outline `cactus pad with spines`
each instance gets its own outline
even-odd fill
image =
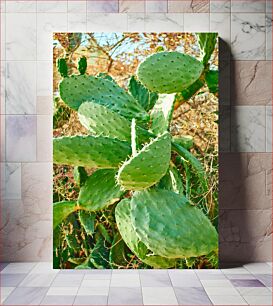
[[[142,242],[152,251],[156,254],[161,256],[170,258],[193,257],[205,255],[218,248],[217,232],[209,220],[201,210],[189,204],[186,198],[170,191],[164,190],[152,189],[134,193],[131,202],[131,217],[136,233]]]
[[[100,135],[119,139],[119,140],[131,142],[131,124],[129,120],[108,108],[102,105],[92,102],[83,102],[79,108],[78,113],[79,118],[82,125],[86,128],[94,135]],[[140,140],[144,141],[149,139],[149,132],[137,126],[137,134]]]
[[[156,134],[159,134],[169,130],[169,126],[171,121],[172,116],[174,107],[175,94],[160,94],[157,101],[154,106],[151,112],[151,121],[152,119],[151,127],[151,131]]]
[[[131,157],[129,160],[125,161],[118,171],[117,178],[118,183],[126,190],[141,190],[149,187],[155,184],[164,176],[168,169],[171,155],[171,138],[170,133],[166,132],[154,139],[149,143],[144,146],[136,155]]]
[[[165,176],[160,180],[157,186],[160,189],[164,189],[175,192],[175,193],[183,195],[183,191],[184,191],[182,179],[180,174],[177,168],[173,165],[171,165]]]
[[[53,203],[53,229],[54,229],[65,219],[73,212],[76,211],[76,207],[77,203],[76,201],[64,201],[62,202],[57,202]]]
[[[135,118],[141,121],[147,121],[150,117],[137,101],[122,88],[113,82],[109,80],[92,76],[82,75],[73,75],[70,77],[63,79],[60,85],[60,95],[64,102],[73,109],[77,110],[83,102],[91,101],[107,107],[112,110],[129,119]]]
[[[116,170],[112,169],[99,169],[89,176],[80,191],[78,202],[81,208],[85,209],[89,211],[94,211],[101,210],[114,203],[119,200],[123,193],[120,189],[116,184],[115,180],[115,176]]]
[[[116,139],[100,136],[73,136],[69,137],[61,137],[53,139],[53,151],[54,163],[59,164],[75,165],[77,166],[101,168],[117,168],[121,162],[127,158],[127,156],[131,154],[131,149],[130,144]]]
[[[169,268],[175,266],[175,260],[151,254],[151,253],[144,244],[140,240],[136,234],[136,232],[132,224],[131,216],[130,199],[123,199],[116,207],[115,212],[115,216],[117,225],[120,233],[123,239],[127,245],[133,252],[133,253],[145,263],[156,268]]]
[[[203,68],[202,63],[197,60],[193,57],[179,52],[159,52],[148,57],[139,65],[137,74],[140,81],[151,91],[159,93],[174,93],[179,92],[188,87],[196,81],[200,76],[202,72]]]
[[[217,41],[217,33],[197,33],[198,43],[201,50],[202,56],[203,57],[202,61],[204,66],[206,66],[210,59],[213,52],[215,48],[215,45]]]

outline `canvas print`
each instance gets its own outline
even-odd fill
[[[70,269],[164,269],[218,268],[218,45],[217,33],[94,33],[54,33],[53,46],[53,93],[54,99],[53,132],[53,268]]]

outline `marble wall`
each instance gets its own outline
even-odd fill
[[[220,166],[220,258],[222,263],[271,260],[272,161],[272,13],[271,0],[164,0],[158,1],[148,0],[124,1],[120,0],[96,1],[8,1],[1,1],[1,182],[1,261],[36,261],[49,260],[51,256],[51,237],[52,147],[51,143],[52,105],[51,99],[52,77],[51,61],[52,57],[52,32],[67,31],[218,31],[221,38],[221,47]]]

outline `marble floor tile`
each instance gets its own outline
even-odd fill
[[[59,306],[67,305],[73,305],[75,298],[75,296],[45,296],[40,305],[61,305]]]
[[[109,286],[101,287],[87,287],[81,286],[78,291],[77,295],[84,296],[108,296],[109,290]]]
[[[118,13],[119,5],[118,0],[100,0],[96,1],[92,0],[91,1],[87,1],[87,12],[98,13],[98,12],[103,13]]]
[[[1,264],[0,262],[0,272],[10,263],[6,263],[2,262]]]
[[[95,287],[100,287],[98,288],[104,287],[108,288],[110,285],[110,279],[84,279],[82,282],[81,286],[84,287],[94,288]]]
[[[255,277],[249,273],[250,274],[227,274],[225,275],[227,279],[231,279],[229,280],[236,279],[253,279],[251,280],[255,279]]]
[[[173,287],[202,287],[202,285],[200,281],[196,275],[189,275],[182,273],[170,273],[170,277],[171,281]]]
[[[229,0],[210,0],[210,12],[213,13],[229,13],[231,9],[231,1]]]
[[[30,274],[52,274],[52,273],[56,274],[60,271],[58,270],[53,268],[52,262],[38,262],[40,263],[36,263],[32,270],[31,269]]]
[[[205,290],[209,297],[211,296],[215,296],[217,295],[222,296],[226,296],[239,295],[238,291],[235,288],[231,287],[204,287]]]
[[[227,306],[234,305],[248,305],[244,299],[240,296],[232,295],[213,295],[209,296],[209,297],[211,301],[212,301],[213,305],[229,305]]]
[[[129,13],[136,12],[134,13],[140,12],[144,12],[145,10],[145,1],[131,0],[119,0],[119,13]]]
[[[234,280],[230,280],[233,286],[238,287],[264,287],[264,284],[260,282],[260,281],[256,279],[252,280],[242,279],[232,279]]]
[[[17,115],[27,115],[36,114],[36,63],[31,61],[26,62],[18,61],[10,61],[6,63],[6,78],[5,83],[6,85],[5,90],[6,100],[5,98],[6,108],[6,114]]]
[[[37,12],[40,13],[66,13],[67,11],[67,1],[63,1],[37,1]]]
[[[265,106],[238,106],[231,109],[231,152],[264,152],[265,150]]]
[[[15,287],[19,285],[24,279],[27,275],[22,273],[18,274],[13,273],[11,274],[1,274],[0,278],[1,280],[1,287]]]
[[[272,60],[272,11],[271,9],[270,13],[266,13],[266,60]]]
[[[184,30],[184,23],[183,14],[175,13],[158,13],[154,14],[152,13],[148,13],[144,15],[145,25],[145,32],[180,32]]]
[[[129,287],[118,287],[120,288],[114,287],[110,287],[110,289],[108,299],[108,305],[143,305],[142,295],[141,292],[141,288],[139,287],[133,287],[135,288]]]
[[[85,0],[77,0],[73,1],[68,1],[68,13],[76,13],[74,12],[81,13],[86,13],[87,9],[87,1]]]
[[[271,296],[259,295],[257,296],[244,296],[244,298],[249,305],[272,305],[272,294]]]
[[[58,274],[54,279],[51,285],[53,287],[79,287],[81,284],[83,279],[83,275],[79,274],[80,275],[64,275]]]
[[[264,60],[266,55],[265,53],[266,49],[265,21],[265,14],[259,13],[255,14],[239,13],[233,13],[231,16],[231,49],[233,56],[235,60]]]
[[[207,280],[201,280],[201,282],[204,288],[205,287],[233,287],[231,281],[230,281],[226,279],[209,279],[211,280],[205,279]]]
[[[2,287],[0,289],[1,289],[1,293],[0,295],[1,299],[1,303],[2,305],[4,301],[10,294],[15,288],[16,287]]]
[[[144,305],[178,305],[178,302],[173,288],[171,287],[144,287],[143,289],[142,287],[143,301]]]
[[[259,262],[255,262],[257,263],[253,263],[245,264],[244,267],[245,268],[250,272],[254,274],[264,274],[271,275],[272,273],[272,268],[268,265],[265,263]]]
[[[174,288],[175,294],[177,298],[179,305],[211,305],[211,302],[203,288],[198,287],[196,288],[183,288],[179,287],[181,288]]]
[[[78,290],[78,286],[70,287],[52,287],[54,286],[50,287],[46,293],[46,295],[51,296],[75,296],[77,294]]]
[[[236,288],[241,295],[244,296],[251,296],[268,295],[272,296],[272,293],[268,288],[264,287],[236,287]]]
[[[73,304],[74,305],[105,305],[103,306],[107,305],[107,298],[106,296],[102,296],[98,295],[99,296],[76,296],[75,300]]]
[[[209,15],[205,13],[190,13],[188,14],[184,14],[184,31],[187,32],[209,32],[210,30],[210,28]]]
[[[46,294],[47,288],[41,288],[37,287],[33,288],[26,288],[20,287],[15,289],[14,289],[10,295],[5,299],[4,304],[5,305],[39,305]]]
[[[152,273],[148,270],[141,270],[140,273],[140,278],[141,286],[144,287],[171,287],[171,283],[170,278],[167,271],[163,270],[162,271],[158,270],[154,272],[156,273]]]
[[[36,60],[36,14],[34,13],[20,14],[22,13],[6,13],[6,60]]]
[[[111,274],[113,273],[96,273],[96,271],[93,272],[95,273],[89,273],[84,275],[84,280],[110,280],[111,278]],[[112,270],[108,271],[111,272],[111,271]],[[105,271],[107,271],[106,269]],[[98,272],[100,272],[99,270]]]
[[[36,263],[28,262],[21,262],[16,263],[9,263],[1,272],[1,274],[18,274],[22,273],[25,274],[30,272],[32,268],[36,265]]]
[[[20,284],[19,286],[22,287],[50,287],[56,275],[55,273],[50,273],[52,274],[28,274]]]
[[[160,0],[162,1],[154,0],[150,0],[145,2],[146,8],[146,12],[151,13],[151,12],[156,13],[160,13],[165,12],[165,14],[168,10],[168,1],[166,0]]]
[[[6,118],[6,160],[10,162],[29,162],[36,161],[36,116],[32,116],[28,115],[25,116],[21,115],[7,115]]]
[[[140,285],[140,279],[139,275],[128,275],[116,274],[112,274],[112,276],[110,286],[113,287],[139,287]]]
[[[255,274],[255,278],[262,282],[265,286],[270,287],[272,287],[272,275],[268,274]]]
[[[127,30],[127,14],[103,13],[87,13],[87,31],[90,32],[126,32]]]
[[[235,0],[231,0],[231,12],[254,13],[261,13],[265,12],[266,8],[266,0],[239,0],[241,1]]]

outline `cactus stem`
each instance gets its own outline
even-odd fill
[[[131,141],[132,155],[133,157],[137,155],[136,142],[136,122],[135,118],[133,118],[131,124]]]

